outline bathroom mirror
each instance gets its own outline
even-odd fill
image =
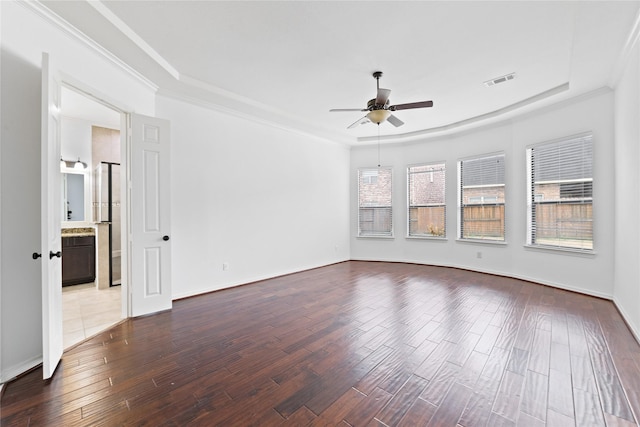
[[[61,184],[62,204],[62,221],[67,222],[87,221],[86,211],[88,200],[86,196],[87,188],[86,177],[84,172],[76,173],[67,172],[62,174]]]

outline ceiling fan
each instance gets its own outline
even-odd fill
[[[367,102],[367,107],[363,109],[331,109],[330,112],[344,112],[357,111],[368,112],[365,116],[348,126],[348,130],[359,125],[372,122],[378,124],[386,120],[393,125],[397,127],[402,126],[404,123],[390,112],[395,111],[409,109],[432,107],[433,101],[426,101],[402,104],[390,105],[389,97],[391,90],[387,89],[381,89],[379,86],[379,79],[384,74],[380,71],[375,71],[372,76],[376,79],[377,93],[376,98],[372,99]]]

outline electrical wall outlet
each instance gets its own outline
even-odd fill
[[[476,253],[478,259],[481,259],[482,257],[482,252],[478,251],[477,254]]]

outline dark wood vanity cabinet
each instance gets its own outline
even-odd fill
[[[94,282],[96,269],[95,246],[95,236],[82,236],[66,237],[62,236],[62,286]]]

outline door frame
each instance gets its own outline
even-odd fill
[[[130,216],[128,199],[129,187],[130,144],[130,131],[127,124],[130,116],[129,108],[92,87],[87,85],[64,73],[60,72],[60,85],[115,111],[120,114],[120,156],[121,172],[120,176],[121,200],[121,278],[121,317],[125,319],[131,317],[132,312],[129,279],[129,252],[128,247],[130,224]]]

